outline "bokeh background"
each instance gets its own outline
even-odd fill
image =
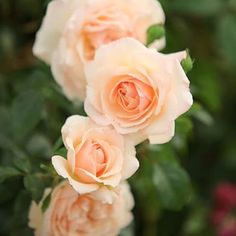
[[[188,113],[177,120],[175,138],[168,144],[151,146],[147,143],[137,147],[141,168],[130,181],[136,202],[134,213],[134,222],[122,232],[122,236],[209,236],[213,235],[228,236],[236,236],[236,0],[161,0],[166,16],[166,28],[167,46],[164,52],[169,53],[189,48],[191,56],[195,59],[193,70],[188,74],[195,103]],[[32,231],[27,226],[27,216],[31,199],[39,201],[46,186],[51,186],[58,180],[50,164],[50,158],[53,154],[64,152],[61,148],[60,129],[67,116],[78,113],[84,114],[82,105],[73,105],[63,95],[53,79],[49,67],[33,57],[32,50],[35,34],[40,25],[49,0],[0,0],[0,223],[0,236],[33,235]]]

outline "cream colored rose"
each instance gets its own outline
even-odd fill
[[[99,48],[96,53],[94,61],[88,63],[85,69],[88,82],[87,93],[87,97],[85,101],[85,109],[88,115],[97,123],[101,125],[113,125],[118,133],[130,136],[138,143],[148,138],[152,144],[157,144],[164,143],[170,140],[174,133],[174,127],[175,119],[189,109],[192,104],[192,97],[189,88],[189,81],[180,63],[182,59],[186,57],[186,52],[182,52],[174,54],[166,55],[157,52],[153,49],[148,49],[135,39],[129,38],[124,38]]]
[[[51,197],[51,201],[47,210],[43,214],[41,210],[41,204],[38,205],[33,201],[31,207],[29,214],[29,226],[35,230],[35,236],[111,236],[117,236],[121,229],[127,226],[131,222],[133,217],[131,211],[134,204],[133,198],[127,183],[123,183],[116,189],[118,197],[112,204],[103,203],[93,198],[90,194],[80,195],[65,181],[64,181],[53,190]]]
[[[83,65],[94,57],[95,50],[102,45],[127,36],[135,38],[146,45],[146,32],[149,27],[154,24],[164,24],[164,14],[162,8],[157,0],[127,0],[53,0],[48,6],[47,12],[37,36],[33,49],[34,54],[52,66],[52,71],[56,81],[60,84],[67,96],[71,99],[83,99],[85,96],[86,79],[84,73]],[[158,49],[164,48],[164,38],[153,43]]]
[[[133,144],[115,131],[112,127],[102,127],[98,126],[87,117],[75,115],[68,118],[62,129],[62,135],[63,141],[67,150],[67,160],[60,156],[52,156],[52,162],[54,167],[58,174],[67,179],[76,191],[81,194],[93,192],[101,188],[103,195],[97,197],[107,202],[112,202],[114,193],[111,190],[120,184],[120,182],[134,174],[137,169],[139,164],[135,156],[135,148]]]

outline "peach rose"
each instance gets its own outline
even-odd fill
[[[38,205],[33,201],[29,213],[29,226],[35,230],[35,236],[110,236],[118,235],[121,229],[127,226],[131,222],[133,217],[131,211],[134,204],[133,198],[127,183],[122,183],[116,190],[119,197],[111,204],[103,203],[94,199],[90,194],[80,195],[65,181],[53,190],[50,203],[48,208],[43,214],[41,210],[41,204]]]
[[[85,109],[87,113],[97,124],[104,125],[112,125],[116,129],[118,133],[131,136],[136,144],[148,138],[152,144],[157,144],[164,143],[170,140],[174,133],[174,127],[175,119],[189,109],[192,104],[192,97],[189,88],[189,81],[180,63],[186,56],[186,52],[182,52],[174,54],[166,55],[156,52],[156,50],[147,48],[135,39],[129,38],[124,38],[103,46],[97,50],[94,60],[87,64],[85,70],[88,82],[87,91],[87,96],[85,102]]]
[[[115,131],[112,127],[104,127],[98,126],[87,117],[75,115],[68,118],[62,129],[62,136],[64,144],[68,151],[67,154],[67,160],[60,156],[52,156],[52,162],[54,167],[58,174],[67,179],[76,191],[81,194],[93,192],[101,188],[99,198],[107,202],[112,202],[114,193],[110,190],[118,186],[121,181],[130,177],[138,168],[139,164],[135,156],[135,148],[132,142],[126,139]]]
[[[164,24],[164,14],[162,8],[157,0],[138,0],[121,0],[53,0],[48,6],[47,12],[40,29],[37,34],[35,43],[33,49],[35,55],[52,66],[52,72],[56,80],[69,98],[73,100],[78,99],[83,100],[85,96],[86,86],[86,81],[83,68],[84,63],[93,59],[96,49],[102,45],[121,38],[129,36],[135,38],[146,45],[146,32],[149,27],[154,24]],[[158,49],[164,48],[164,38],[153,43]]]

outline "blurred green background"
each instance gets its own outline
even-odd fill
[[[123,236],[139,235],[152,236],[205,236],[218,235],[216,226],[211,223],[211,217],[214,207],[213,193],[216,186],[222,182],[236,183],[236,28],[236,0],[160,0],[166,14],[166,28],[167,46],[164,52],[169,53],[189,48],[191,55],[195,60],[194,68],[188,75],[191,82],[191,90],[194,96],[195,103],[188,113],[177,120],[175,138],[168,144],[151,146],[147,143],[137,147],[141,168],[130,181],[136,202],[134,211],[135,219],[132,225],[122,232]],[[62,152],[60,138],[60,129],[67,116],[78,113],[83,114],[82,106],[71,104],[63,95],[53,79],[49,67],[32,56],[32,46],[36,32],[40,25],[47,6],[48,0],[0,0],[0,223],[0,236],[32,235],[32,231],[27,226],[27,213],[32,199],[39,201],[46,186],[52,186],[57,180],[50,165],[50,158],[53,154]]]

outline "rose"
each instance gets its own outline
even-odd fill
[[[103,45],[120,38],[129,36],[137,39],[145,45],[147,40],[146,31],[151,25],[164,23],[164,13],[158,1],[154,0],[139,0],[138,5],[136,0],[68,0],[55,0],[49,3],[46,15],[44,19],[41,27],[37,35],[33,50],[34,54],[52,66],[52,72],[56,80],[61,86],[66,94],[71,99],[79,99],[83,100],[85,96],[86,86],[86,81],[83,68],[84,63],[93,59],[94,55],[96,49]],[[164,48],[163,39],[162,39],[152,44],[159,49]]]
[[[192,104],[192,97],[189,88],[189,82],[180,63],[181,60],[186,57],[186,52],[179,53],[168,55],[161,54],[152,49],[147,48],[136,40],[131,38],[124,38],[103,46],[97,50],[94,60],[87,64],[85,70],[88,82],[87,95],[85,102],[85,109],[88,115],[97,123],[101,125],[113,125],[117,132],[126,135],[130,136],[138,143],[148,138],[152,144],[168,142],[174,134],[174,122],[176,118],[188,110]]]
[[[58,174],[65,178],[68,178],[69,182],[78,193],[82,194],[95,191],[103,187],[104,197],[105,201],[111,202],[113,193],[109,190],[118,186],[121,181],[131,176],[138,168],[139,164],[135,156],[135,147],[130,141],[119,134],[111,127],[102,127],[98,126],[88,118],[76,115],[68,118],[63,127],[62,128],[62,135],[63,141],[67,150],[67,160],[60,156],[52,156],[52,162],[54,167]]]
[[[80,195],[65,181],[53,190],[49,206],[45,213],[42,213],[41,208],[42,203],[38,205],[34,202],[32,202],[29,214],[29,226],[35,230],[35,236],[95,236],[102,236],[106,235],[113,236],[118,235],[119,231],[130,223],[132,219],[132,215],[131,210],[134,204],[133,198],[127,183],[123,183],[116,189],[118,197],[113,204],[108,204],[95,200],[90,194]]]
[[[236,218],[234,214],[232,213],[235,211],[236,207],[236,185],[231,183],[221,183],[215,188],[214,193],[214,199],[215,205],[211,215],[211,219],[212,223],[216,226],[217,235],[221,236],[225,236],[236,235]]]

